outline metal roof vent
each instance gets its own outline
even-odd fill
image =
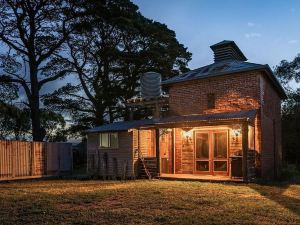
[[[225,40],[223,41],[218,43],[211,46],[209,47],[213,50],[214,54],[214,62],[218,62],[228,60],[232,60],[247,61],[247,59],[240,49],[239,48],[235,43],[236,42],[232,41]]]
[[[159,73],[153,72],[147,72],[143,74],[142,74],[140,79],[141,87],[141,97],[144,98],[150,98],[157,97],[161,96],[162,93],[161,88],[161,76]]]

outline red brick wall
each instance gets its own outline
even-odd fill
[[[263,178],[272,178],[277,175],[278,175],[281,165],[282,156],[281,149],[281,106],[280,104],[281,100],[279,96],[265,77],[261,77],[260,82],[261,90],[261,138],[262,142],[261,159],[261,174]]]
[[[169,106],[171,115],[201,114],[219,112],[253,109],[258,109],[260,104],[259,81],[260,72],[250,72],[248,73],[243,73],[212,78],[192,81],[175,84],[169,88]],[[214,93],[216,98],[215,109],[207,109],[207,94]]]
[[[259,109],[255,122],[255,150],[257,151],[256,168],[263,178],[272,178],[274,175],[274,144],[273,121],[275,121],[275,146],[278,167],[280,166],[281,156],[281,145],[280,102],[280,97],[263,73],[254,71],[206,79],[190,81],[181,83],[174,84],[169,87],[169,110],[170,115],[202,114],[235,111],[255,109]],[[207,94],[215,93],[215,109],[207,109]],[[184,168],[179,168],[183,155],[176,154],[176,172],[182,172]],[[179,148],[175,151],[179,153]]]

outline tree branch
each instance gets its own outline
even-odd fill
[[[0,75],[0,82],[7,83],[17,83],[21,84],[24,89],[28,99],[29,103],[31,102],[31,94],[30,89],[26,83],[25,80],[22,79],[12,78],[8,76],[4,75]]]
[[[71,73],[75,71],[69,70],[64,70],[62,71],[61,71],[57,74],[54,76],[49,77],[44,79],[40,81],[39,80],[38,87],[40,91],[41,87],[47,83],[63,77],[64,76],[68,73]]]

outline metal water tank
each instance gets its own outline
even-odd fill
[[[141,94],[142,98],[149,98],[156,97],[160,96],[162,92],[161,89],[161,76],[159,73],[153,72],[147,72],[143,74],[142,74],[140,78],[141,88]]]

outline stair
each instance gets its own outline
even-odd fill
[[[143,162],[142,159],[139,159],[138,168],[138,177],[142,179],[150,179],[157,176],[157,158],[155,157],[147,157],[143,158]],[[149,176],[150,174],[150,178]]]

